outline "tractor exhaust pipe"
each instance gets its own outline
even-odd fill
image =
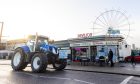
[[[36,31],[35,42],[35,43],[33,51],[35,51],[36,47],[38,43],[38,33]]]

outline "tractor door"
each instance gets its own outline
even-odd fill
[[[33,40],[28,40],[27,44],[26,44],[29,48],[31,52],[35,52],[34,49],[35,45],[35,41]]]

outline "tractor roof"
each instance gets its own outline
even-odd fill
[[[47,39],[48,41],[49,37],[41,35],[38,35],[38,38],[43,39]],[[36,35],[28,35],[28,37],[26,38],[31,39],[35,39]]]

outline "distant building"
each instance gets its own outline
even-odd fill
[[[2,39],[0,45],[0,50],[2,50],[6,49],[6,45],[7,41],[6,39]]]
[[[14,39],[16,40],[11,40],[7,41],[6,50],[14,50],[15,46],[17,45],[21,45],[26,43],[28,41],[25,39]]]

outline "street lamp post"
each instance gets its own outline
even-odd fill
[[[1,43],[1,39],[3,30],[3,26],[4,22],[0,22],[2,25],[1,26],[0,37],[0,45]]]

